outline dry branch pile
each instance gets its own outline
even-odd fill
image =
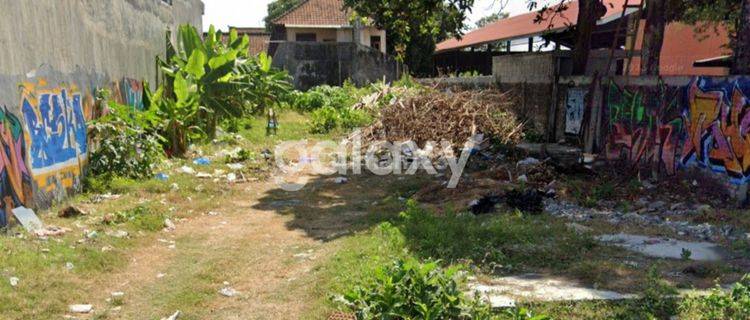
[[[510,95],[496,90],[476,91],[464,91],[453,93],[444,93],[430,90],[426,90],[419,94],[397,99],[379,110],[378,120],[371,126],[362,131],[362,138],[367,142],[384,141],[413,141],[422,146],[429,141],[437,142],[448,141],[455,146],[461,146],[477,134],[484,134],[486,138],[494,138],[504,143],[515,143],[522,138],[523,125],[510,110],[513,102]]]

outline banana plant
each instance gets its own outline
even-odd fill
[[[209,137],[214,137],[216,124],[221,118],[232,117],[241,117],[244,113],[245,105],[242,96],[237,96],[235,92],[243,92],[243,87],[250,84],[236,81],[242,76],[236,73],[236,67],[246,62],[249,46],[249,37],[240,38],[235,29],[230,32],[227,44],[221,41],[220,36],[212,25],[203,41],[194,27],[186,25],[179,28],[177,52],[172,58],[170,62],[162,65],[162,71],[176,82],[179,75],[189,84],[195,86],[202,115],[199,120],[198,126],[202,127]]]

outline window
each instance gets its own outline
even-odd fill
[[[370,46],[378,50],[381,50],[381,45],[382,43],[381,36],[371,36],[370,39]]]
[[[295,37],[295,41],[300,42],[316,42],[317,40],[317,35],[314,33],[297,33]]]

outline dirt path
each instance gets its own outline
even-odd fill
[[[105,301],[112,292],[125,292],[125,298],[121,306],[102,315],[105,319],[159,319],[180,310],[183,314],[179,319],[299,319],[305,315],[305,297],[310,294],[308,275],[321,255],[329,254],[324,243],[308,236],[305,231],[289,227],[293,217],[280,214],[277,210],[260,210],[260,199],[276,188],[275,184],[264,182],[236,186],[243,191],[227,203],[217,204],[217,215],[202,214],[179,222],[174,232],[160,232],[153,243],[144,245],[129,254],[129,265],[122,270],[93,285],[92,300],[98,313],[113,307]],[[240,293],[233,297],[224,297],[218,293],[225,283]]]

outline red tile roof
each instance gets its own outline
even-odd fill
[[[666,28],[660,63],[660,74],[672,76],[693,76],[697,75],[716,76],[728,75],[728,69],[719,67],[693,67],[695,61],[731,54],[731,50],[727,47],[729,43],[728,31],[724,28],[711,29],[705,33],[698,34],[695,30],[696,26],[679,23],[671,23]],[[636,75],[640,73],[640,58],[635,57],[631,69],[631,74]],[[640,50],[642,41],[644,28],[642,26],[635,49]]]
[[[285,25],[332,25],[341,26],[350,24],[351,11],[344,8],[343,0],[304,0],[301,4],[274,20],[274,24]]]
[[[534,22],[538,12],[533,12],[504,19],[488,25],[484,27],[465,34],[461,40],[455,39],[450,39],[440,43],[437,46],[436,52],[456,50],[466,47],[484,44],[487,43],[527,37],[538,35],[547,31],[556,31],[566,29],[568,26],[577,24],[578,10],[578,1],[572,1],[568,3],[568,9],[547,21],[539,23]],[[605,4],[607,8],[607,12],[601,20],[606,20],[619,17],[622,13],[624,4],[626,0],[604,0]],[[637,4],[640,2],[631,0],[629,4]]]

